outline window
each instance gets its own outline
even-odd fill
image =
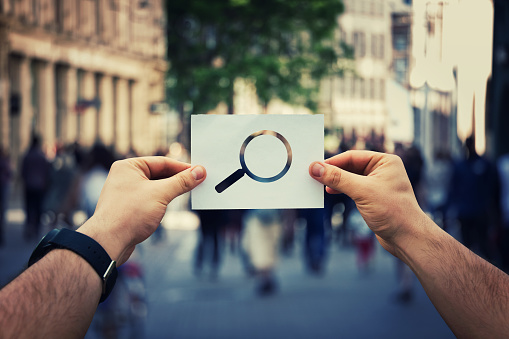
[[[377,58],[378,52],[377,54],[378,44],[378,35],[376,34],[371,34],[371,55],[373,58]]]
[[[396,81],[403,84],[406,83],[407,65],[407,59],[405,58],[399,58],[394,60],[394,67],[395,77]]]
[[[62,32],[63,30],[63,0],[55,0],[55,8],[54,6],[55,14],[55,22],[56,28],[58,32]]]
[[[346,44],[347,42],[347,36],[345,31],[343,30],[342,29],[340,34],[341,36],[341,41],[345,42]]]
[[[408,43],[406,34],[398,34],[394,36],[394,49],[398,51],[403,51],[407,49],[407,45]]]
[[[361,58],[365,57],[366,53],[365,48],[365,33],[363,32],[354,32],[353,35],[353,43],[356,56]]]
[[[375,99],[375,83],[374,79],[370,79],[369,81],[370,85],[369,84],[370,91],[369,98],[373,100]]]
[[[379,0],[377,4],[378,5],[377,7],[377,11],[379,16],[383,16],[384,14],[384,2],[381,0]]]
[[[370,1],[369,6],[369,14],[372,16],[376,16],[376,12],[375,3],[374,1]]]
[[[384,59],[385,55],[384,51],[385,47],[385,38],[383,34],[380,34],[378,40],[379,45],[378,50],[378,56],[380,59]]]
[[[371,56],[374,58],[379,59],[383,59],[384,57],[384,40],[385,38],[383,34],[372,34],[371,37]]]
[[[365,0],[357,0],[359,3],[360,1],[361,13],[362,14],[366,15],[369,14],[369,5],[367,1]]]
[[[385,79],[380,79],[379,82],[379,99],[383,101],[385,101]]]
[[[339,79],[338,77],[338,89],[339,95],[343,97],[345,94],[345,78],[340,77]]]
[[[353,11],[352,0],[345,0],[343,1],[345,9],[345,13],[347,12],[352,13]]]
[[[363,99],[367,98],[366,97],[366,83],[364,78],[360,78],[359,80],[360,92],[360,97]]]
[[[96,34],[100,41],[101,39],[102,41],[102,11],[100,7],[100,2],[99,0],[95,0],[95,5],[94,3],[95,9],[95,21],[96,25],[95,30]]]

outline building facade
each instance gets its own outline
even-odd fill
[[[355,49],[355,71],[342,77],[333,77],[322,81],[320,110],[325,114],[326,127],[331,130],[339,130],[339,133],[349,137],[355,136],[361,139],[374,134],[381,135],[385,134],[387,123],[386,90],[386,82],[390,75],[391,53],[391,21],[389,9],[386,0],[344,0],[345,11],[338,19],[339,31],[337,35],[337,41],[344,41]]]
[[[409,79],[409,74],[411,58],[411,48],[412,44],[411,35],[411,26],[412,22],[411,7],[408,3],[400,0],[390,0],[389,4],[391,19],[391,42],[392,59],[390,67],[391,78],[387,79],[387,91],[386,102],[388,113],[386,137],[392,142],[407,145],[414,143],[416,134],[415,114],[411,105]]]
[[[452,0],[414,0],[412,6],[412,48],[409,80],[412,93],[412,105],[415,111],[416,129],[416,141],[421,147],[427,163],[432,164],[436,155],[441,152],[447,152],[458,156],[461,151],[461,144],[468,136],[475,136],[476,149],[479,154],[484,154],[487,150],[487,141],[490,137],[486,127],[486,97],[488,81],[491,76],[493,33],[493,4],[491,0],[466,1]],[[476,24],[471,24],[474,17]]]
[[[164,17],[162,0],[110,0],[0,0],[0,142],[3,148],[8,150],[15,163],[27,148],[33,132],[41,136],[45,150],[50,154],[58,145],[77,142],[86,147],[98,141],[113,147],[118,153],[124,154],[132,150],[140,154],[150,154],[166,143],[163,126],[164,116],[151,112],[151,107],[164,99],[164,78],[168,66],[165,60]]]

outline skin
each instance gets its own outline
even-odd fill
[[[433,223],[419,207],[401,161],[397,156],[363,151],[351,151],[310,165],[309,172],[312,177],[327,186],[328,193],[345,193],[355,201],[360,212],[385,249],[408,264],[418,277],[432,302],[457,337],[464,338],[504,338],[509,332],[509,276],[471,252]],[[78,338],[85,335],[98,303],[101,292],[101,279],[85,260],[68,250],[53,250],[0,291],[0,336],[8,338],[45,338],[49,337]],[[205,170],[200,166],[193,166],[161,157],[150,157],[125,160],[114,164],[104,187],[94,215],[78,230],[98,241],[119,265],[128,259],[135,246],[155,231],[164,215],[168,203],[177,196],[194,188],[205,179]]]
[[[98,304],[102,290],[102,282],[98,275],[84,259],[68,250],[53,250],[0,291],[0,338],[82,338],[86,333]],[[166,211],[166,207],[175,197],[191,190],[203,181],[206,175],[205,169],[200,166],[192,167],[188,164],[162,157],[146,157],[119,161],[114,163],[104,186],[93,217],[77,230],[95,239],[120,266],[128,259],[137,244],[148,238],[157,228]]]
[[[506,338],[509,331],[509,276],[473,253],[441,229],[420,209],[400,158],[394,155],[363,151],[349,151],[328,159],[324,162],[316,162],[310,165],[309,172],[312,177],[327,186],[328,193],[344,193],[350,196],[355,202],[359,211],[384,248],[407,264],[415,273],[429,297],[442,317],[458,338]]]

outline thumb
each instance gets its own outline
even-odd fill
[[[310,165],[309,170],[310,175],[316,180],[327,186],[329,193],[345,193],[353,199],[357,198],[357,193],[360,189],[362,190],[363,183],[362,176],[350,172],[332,165],[321,162],[315,162]]]
[[[206,177],[206,172],[204,167],[200,166],[194,166],[194,167],[184,170],[166,179],[162,179],[166,181],[165,187],[167,187],[166,195],[167,197],[168,203],[178,196],[185,193],[190,191],[202,182],[203,182]]]

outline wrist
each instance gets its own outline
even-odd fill
[[[99,243],[108,254],[110,258],[118,263],[125,249],[120,240],[113,232],[109,231],[108,224],[97,219],[96,217],[92,216],[82,226],[77,229],[77,231],[90,237]]]
[[[413,268],[414,264],[423,254],[423,249],[428,248],[429,240],[437,237],[442,230],[421,210],[411,218],[405,221],[401,228],[405,230],[403,233],[398,236],[394,242],[395,254],[399,259],[406,263],[409,267]]]

